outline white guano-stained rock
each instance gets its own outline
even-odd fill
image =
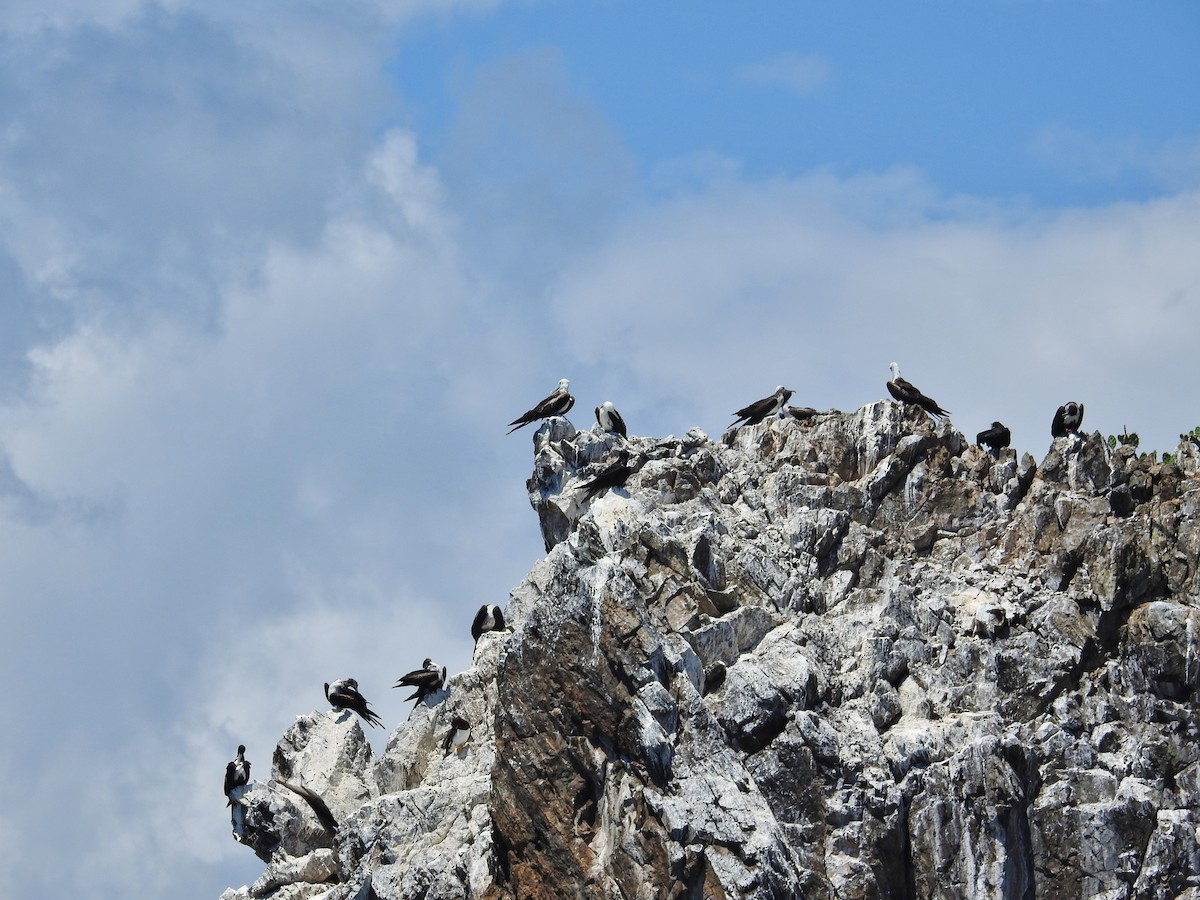
[[[512,630],[482,636],[471,668],[450,678],[448,690],[396,728],[377,760],[350,714],[303,715],[280,741],[271,782],[249,786],[244,841],[269,863],[256,884],[222,896],[351,900],[419,898],[672,898],[1189,898],[1200,900],[1200,524],[1200,456],[1189,444],[1171,466],[1108,450],[1098,435],[1074,435],[1051,442],[1043,462],[1009,449],[990,454],[918,411],[884,400],[853,412],[770,420],[711,439],[695,429],[680,439],[621,438],[550,418],[533,436],[534,466],[527,488],[548,553],[511,594],[505,613]],[[644,462],[625,484],[583,502],[581,488],[624,447]],[[284,780],[302,784],[322,797],[339,824],[332,836]],[[472,723],[470,738],[457,753],[441,746],[456,714]]]

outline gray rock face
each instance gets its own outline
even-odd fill
[[[1200,898],[1200,755],[1197,699],[1200,686],[1200,458],[1189,444],[1173,466],[1146,463],[1091,436],[1057,438],[1041,465],[1008,449],[991,456],[953,430],[888,401],[852,413],[770,420],[711,441],[696,430],[681,439],[629,439],[646,461],[626,484],[584,503],[579,487],[609,462],[622,439],[549,419],[535,435],[530,495],[549,552],[511,595],[506,617],[514,630],[483,635],[472,668],[451,678],[448,693],[398,728],[377,761],[350,713],[299,718],[275,751],[273,786],[254,784],[246,795],[245,840],[269,865],[257,884],[222,895],[234,898],[876,898]],[[284,780],[320,794],[339,824],[332,835]],[[441,746],[455,714],[473,724],[468,742],[452,753]]]

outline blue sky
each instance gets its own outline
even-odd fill
[[[997,417],[1012,426],[1015,446],[1042,459],[1055,406],[1071,398],[1087,403],[1085,426],[1113,434],[1127,425],[1160,451],[1200,420],[1192,388],[1200,311],[1200,11],[1192,2],[753,3],[355,1],[335,5],[179,0],[12,0],[0,9],[0,628],[7,639],[0,711],[0,895],[210,898],[259,874],[259,862],[231,840],[217,781],[238,742],[265,777],[274,742],[296,715],[323,708],[322,681],[354,675],[390,727],[408,713],[390,683],[429,654],[458,671],[470,664],[469,618],[481,602],[501,602],[542,552],[524,487],[531,463],[529,431],[505,436],[505,424],[569,376],[578,401],[572,420],[586,427],[593,407],[611,398],[637,434],[720,433],[735,409],[785,383],[801,405],[852,409],[881,398],[892,359],[971,436]]]
[[[789,175],[826,165],[843,174],[907,164],[922,168],[945,191],[987,196],[1018,196],[1045,203],[1090,203],[1151,195],[1164,187],[1149,160],[1166,145],[1194,133],[1198,111],[1186,93],[1200,78],[1194,46],[1200,13],[1184,4],[1118,4],[1087,2],[785,4],[755,4],[752,15],[728,3],[650,4],[611,2],[590,4],[522,4],[447,27],[431,22],[402,38],[393,69],[408,104],[407,110],[435,153],[452,118],[461,84],[490,62],[543,50],[552,55],[562,77],[611,124],[646,175],[658,163],[706,151],[737,160],[744,175],[755,178]],[[1077,171],[1080,160],[1122,146],[1126,157]]]

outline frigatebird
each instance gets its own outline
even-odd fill
[[[250,762],[245,759],[245,753],[246,749],[244,745],[239,745],[237,749],[236,758],[227,764],[224,782],[224,792],[228,799],[227,806],[233,806],[234,800],[231,795],[232,791],[249,783]]]
[[[381,726],[382,722],[378,715],[369,708],[367,701],[359,691],[357,682],[354,678],[338,679],[331,684],[327,682],[324,686],[326,698],[335,709],[351,709],[372,726]]]
[[[737,419],[728,427],[733,428],[742,425],[755,425],[778,412],[794,392],[780,385],[771,396],[756,401],[735,412]]]
[[[499,606],[495,604],[483,604],[475,615],[471,628],[472,639],[477,643],[481,635],[486,632],[504,630],[505,624],[503,613]]]
[[[618,452],[616,460],[589,480],[580,484],[579,489],[583,491],[583,502],[589,502],[605,489],[610,488],[623,487],[630,476],[640,468],[645,462],[645,457],[639,453],[630,463],[631,455],[627,449],[622,449]]]
[[[442,689],[446,682],[447,674],[446,666],[440,667],[429,658],[425,658],[422,668],[409,672],[402,676],[393,687],[413,687],[417,689],[413,693],[404,700],[415,700],[419,703],[426,697]]]
[[[560,379],[556,390],[531,409],[509,423],[513,427],[509,430],[508,434],[532,422],[549,417],[565,415],[574,405],[574,398],[569,392],[569,379]]]
[[[622,437],[627,437],[627,430],[625,422],[611,401],[605,401],[602,405],[595,408],[597,422],[604,431],[618,434]]]
[[[993,450],[997,450],[1009,447],[1011,442],[1011,430],[998,421],[994,421],[990,428],[977,434],[976,444],[984,445]]]
[[[949,412],[919,390],[909,382],[900,376],[899,366],[896,362],[892,362],[889,367],[894,377],[886,385],[893,398],[904,403],[918,406],[936,418],[948,416]]]
[[[1058,407],[1052,422],[1051,432],[1054,438],[1062,437],[1069,433],[1077,433],[1081,425],[1084,414],[1084,404],[1071,401]]]

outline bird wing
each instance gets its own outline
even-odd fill
[[[623,485],[628,478],[632,471],[624,459],[614,463],[600,472],[595,477],[581,485],[584,495],[585,503],[606,488]]]
[[[887,383],[887,387],[894,398],[903,402],[912,403],[917,402],[917,397],[921,396],[920,392],[909,382],[905,378],[897,377]]]
[[[613,426],[612,430],[623,437],[627,437],[627,431],[626,424],[622,416],[614,409],[610,414]]]
[[[436,683],[440,674],[440,670],[423,668],[404,674],[393,687],[410,686],[427,686],[425,685]]]
[[[515,426],[513,430],[538,419],[544,418],[549,416],[565,414],[574,405],[574,397],[567,391],[557,390],[508,425]]]
[[[476,614],[472,623],[471,632],[473,640],[477,641],[483,632],[484,627],[487,617],[487,607],[483,605]]]
[[[950,414],[931,398],[918,391],[918,395],[915,402],[929,413],[935,416],[946,416]]]
[[[950,415],[947,411],[905,379],[900,376],[886,383],[889,391],[894,398],[903,402],[917,405],[935,416],[941,416]]]
[[[1066,433],[1066,429],[1064,420],[1065,414],[1065,406],[1059,406],[1053,418],[1051,429],[1052,437],[1063,437]]]
[[[352,710],[372,726],[382,726],[382,722],[378,714],[371,710],[365,697],[357,691],[353,691],[352,693],[347,695],[346,707]]]
[[[355,712],[359,714],[370,726],[375,727],[375,726],[382,727],[382,720],[376,712],[370,709],[364,698],[360,707],[355,707]]]
[[[758,400],[735,412],[735,415],[740,419],[748,419],[757,416],[765,416],[770,410],[777,398],[774,394],[772,396]]]

